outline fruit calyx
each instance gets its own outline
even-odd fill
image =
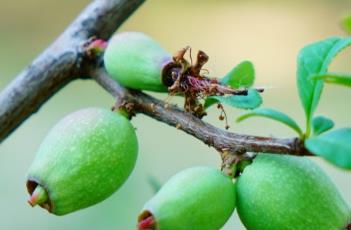
[[[203,71],[209,72],[202,67],[208,62],[209,56],[204,52],[200,50],[197,55],[195,63],[193,63],[190,45],[178,51],[173,57],[173,60],[164,66],[162,70],[162,83],[168,87],[168,91],[170,95],[175,95],[180,94],[185,96],[185,103],[184,107],[186,111],[191,113],[200,118],[206,115],[204,107],[199,101],[199,100],[209,96],[239,95],[247,95],[248,93],[247,89],[234,89],[221,83],[217,78],[210,78],[203,74]],[[184,57],[187,52],[189,52],[190,62]],[[259,89],[259,92],[263,92],[263,89]]]
[[[199,101],[199,99],[209,96],[218,95],[233,94],[234,89],[221,85],[219,81],[215,78],[211,79],[202,74],[203,67],[207,62],[209,58],[206,53],[202,51],[198,51],[196,63],[193,63],[191,53],[191,48],[187,46],[176,53],[173,57],[173,61],[165,65],[162,70],[162,81],[164,85],[168,87],[168,91],[170,95],[175,95],[179,94],[184,95],[185,99],[184,109],[189,112],[200,118],[206,115],[205,108]],[[189,51],[190,57],[190,62],[183,57]]]
[[[150,211],[145,210],[139,215],[138,220],[138,230],[156,230],[156,222],[154,217]]]
[[[48,191],[47,193],[46,189],[37,183],[33,181],[28,181],[27,184],[27,189],[30,196],[28,199],[28,203],[33,207],[36,207],[34,206],[39,205],[50,212],[52,207],[51,202],[49,198]]]

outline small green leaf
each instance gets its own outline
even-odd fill
[[[334,164],[342,168],[351,169],[351,128],[343,128],[317,136],[306,140],[305,145],[308,150],[316,155],[320,156],[324,158]]]
[[[351,15],[349,15],[344,17],[343,17],[341,22],[341,26],[346,33],[351,34]]]
[[[346,86],[351,87],[351,75],[335,73],[323,73],[325,74],[320,74],[312,76],[310,77],[314,80],[322,80],[326,83],[329,83],[342,85]]]
[[[207,98],[205,102],[205,108],[207,108],[216,103],[220,103],[224,104],[241,109],[254,109],[258,107],[262,104],[262,99],[259,93],[254,89],[249,89],[247,95],[241,95],[221,96],[212,96]]]
[[[312,122],[313,132],[315,136],[319,135],[333,128],[334,126],[334,121],[326,117],[322,116],[317,116],[315,117],[314,117]]]
[[[259,116],[269,118],[275,120],[284,124],[288,126],[298,133],[301,138],[303,135],[303,133],[301,129],[298,125],[292,118],[285,114],[279,111],[273,109],[265,108],[258,108],[243,115],[238,118],[237,117],[237,122],[240,122],[254,116]]]
[[[255,72],[253,64],[249,61],[243,61],[238,65],[231,70],[227,75],[225,75],[221,81],[223,84],[231,86],[233,88],[248,88],[252,86],[254,82],[255,78]]]
[[[300,52],[298,57],[297,72],[297,79],[298,87],[300,98],[304,108],[307,120],[307,130],[306,135],[308,136],[310,134],[311,122],[312,117],[315,110],[318,104],[321,94],[323,87],[323,81],[319,80],[312,80],[309,76],[314,75],[323,74],[327,72],[329,66],[335,56],[345,48],[351,45],[351,38],[332,37],[327,39],[307,46],[303,48]]]

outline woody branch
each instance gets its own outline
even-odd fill
[[[94,36],[104,39],[108,39],[116,30],[145,0],[95,0],[89,5],[81,13],[55,42],[54,42],[11,82],[0,94],[0,143],[25,120],[32,114],[36,112],[47,100],[68,83],[83,75],[82,74],[86,68],[84,55],[81,50],[82,44]]]
[[[241,153],[252,152],[258,153],[260,152],[295,155],[313,155],[305,149],[302,141],[297,138],[290,138],[286,139],[278,138],[254,136],[234,133],[223,130],[201,120],[190,113],[185,112],[175,105],[170,105],[163,102],[142,92],[133,90],[128,90],[124,88],[108,76],[103,67],[98,68],[94,68],[89,71],[89,76],[95,79],[98,83],[121,103],[129,103],[133,104],[133,112],[144,114],[159,121],[167,124],[183,131],[191,135],[217,150],[221,152]]]
[[[144,0],[96,0],[90,4],[56,41],[46,50],[28,67],[11,82],[0,95],[0,143],[24,121],[32,114],[36,112],[49,98],[68,83],[77,78],[92,78],[120,102],[132,104],[134,113],[141,113],[186,132],[210,146],[221,152],[241,153],[252,152],[267,152],[279,154],[300,155],[313,155],[305,149],[302,141],[297,138],[284,139],[280,138],[262,137],[240,134],[225,131],[205,122],[173,105],[167,105],[163,102],[142,92],[126,89],[108,77],[98,57],[94,59],[85,53],[81,46],[93,36],[107,40],[113,33]]]

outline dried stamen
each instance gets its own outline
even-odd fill
[[[28,203],[33,207],[37,205],[41,205],[47,202],[49,198],[48,199],[48,195],[46,191],[42,186],[38,185],[37,186],[33,192],[28,200]]]

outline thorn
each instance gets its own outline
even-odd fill
[[[39,205],[43,204],[48,201],[48,195],[46,191],[42,186],[38,185],[37,186],[33,192],[28,200],[28,203],[33,207],[37,205]]]

